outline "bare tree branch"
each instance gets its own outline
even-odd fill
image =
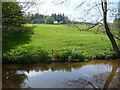
[[[83,1],[74,9],[77,9],[83,5],[87,0]]]
[[[97,33],[98,31],[101,26],[100,24],[96,30]]]
[[[113,35],[116,39],[120,40],[120,38],[114,35]]]
[[[95,4],[95,5],[88,9],[88,11],[89,11],[96,7],[97,6],[102,5],[100,4]]]
[[[80,78],[77,80],[72,80],[75,82],[80,82],[80,80],[82,80],[86,82],[92,86],[95,90],[97,90],[97,88],[90,82],[84,79]]]
[[[60,1],[58,0],[59,1],[55,1],[51,2],[54,3],[56,5],[65,3],[65,2],[69,0],[64,0]],[[56,2],[57,2],[57,3],[56,4]]]
[[[96,23],[93,25],[89,27],[84,29],[80,29],[77,25],[73,24],[77,29],[81,31],[86,30],[87,30],[91,29],[100,24],[101,24],[103,23],[100,22]]]
[[[20,11],[25,12],[26,11],[34,5],[35,5],[35,2],[27,2],[25,6],[22,8],[26,8],[24,11],[24,9]],[[30,5],[29,6],[29,4],[30,4]]]

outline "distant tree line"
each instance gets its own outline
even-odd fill
[[[37,13],[33,14],[28,13],[27,15],[28,21],[27,23],[34,24],[45,24],[43,23],[48,24],[54,24],[54,22],[61,24],[66,24],[70,22],[70,21],[67,16],[64,16],[66,15],[59,13],[61,14],[53,14],[49,16],[50,15],[45,15]]]

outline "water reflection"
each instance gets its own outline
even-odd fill
[[[118,68],[118,65],[113,65],[112,68],[111,72],[106,72],[100,73],[96,75],[94,75],[90,78],[81,78],[69,80],[66,82],[67,86],[71,87],[86,88],[93,88],[97,90],[98,89],[102,90],[100,89],[106,90],[108,88],[120,88],[120,82],[119,84],[120,80],[119,78],[118,80],[118,74],[120,73],[117,68]]]
[[[120,73],[118,69],[120,69],[120,61],[116,60],[112,61],[104,60],[94,60],[90,62],[74,63],[49,63],[33,64],[29,65],[11,64],[7,64],[3,65],[2,82],[3,80],[3,88],[24,88],[67,88],[65,87],[70,88],[96,88],[120,88],[120,84],[118,82],[120,81],[118,78],[118,74]]]
[[[22,87],[20,85],[22,84],[27,77],[25,74],[15,74],[16,72],[16,70],[12,70],[8,71],[3,71],[2,78],[2,87],[5,88],[15,88]]]

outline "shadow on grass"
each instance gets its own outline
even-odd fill
[[[29,26],[24,26],[21,31],[16,32],[12,33],[3,33],[2,40],[2,52],[6,52],[10,50],[11,49],[15,48],[17,46],[22,44],[26,44],[30,42],[28,41],[31,41],[31,37],[33,33],[34,34],[33,30],[35,27],[36,26],[31,26],[27,27]]]

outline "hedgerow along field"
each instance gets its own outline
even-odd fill
[[[58,57],[64,59],[68,58],[69,52],[76,50],[77,52],[81,53],[86,56],[94,57],[99,58],[105,58],[107,54],[107,57],[111,57],[112,54],[114,56],[112,52],[112,48],[108,38],[105,34],[102,33],[96,34],[96,30],[95,28],[91,30],[83,31],[79,31],[77,28],[68,26],[69,25],[58,25],[40,24],[26,24],[27,27],[35,27],[30,30],[27,30],[22,32],[18,32],[9,34],[3,39],[8,43],[4,44],[3,42],[3,51],[4,49],[3,58],[3,62],[20,62],[18,63],[25,62],[37,62],[47,60],[51,57]],[[73,54],[72,56],[75,58],[81,56],[78,54]],[[82,29],[83,27],[84,29],[84,25],[80,25]],[[83,55],[82,57],[84,57]],[[62,53],[63,52],[65,53]]]

